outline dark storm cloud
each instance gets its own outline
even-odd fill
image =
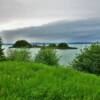
[[[20,39],[28,39],[30,41],[70,41],[68,42],[75,41],[100,41],[100,20],[98,19],[99,20],[95,19],[97,20],[90,19],[92,20],[84,20],[68,22],[66,21],[61,21],[53,23],[39,27],[32,27],[20,29],[17,30],[5,31],[2,32],[3,36],[6,39],[4,40],[9,40],[14,41]]]

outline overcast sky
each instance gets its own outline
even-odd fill
[[[21,38],[22,39],[27,39],[32,41],[35,40],[37,41],[46,40],[44,41],[48,40],[53,41],[53,40],[74,41],[96,41],[100,40],[100,0],[0,0],[0,37],[1,35],[5,42],[11,42]],[[60,20],[65,20],[59,23],[54,25],[50,26],[44,28],[42,25],[54,22]],[[19,28],[29,27],[31,26],[35,26],[35,28],[24,29],[16,31],[17,30],[13,31],[13,30]],[[38,28],[37,30],[37,26],[42,26]],[[43,34],[40,33],[42,32]]]
[[[37,26],[49,23],[50,22],[66,19],[68,21],[73,21],[87,19],[100,19],[100,0],[0,0],[0,31],[5,30],[9,30],[19,28],[30,26]]]

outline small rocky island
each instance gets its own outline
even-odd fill
[[[49,44],[48,48],[49,47],[51,47],[57,49],[78,49],[75,47],[71,47],[66,43],[60,43],[56,44],[53,43]]]
[[[15,42],[11,48],[40,48],[45,47],[57,49],[78,49],[75,47],[71,47],[66,43],[57,43],[59,44],[53,43],[32,43],[34,44],[27,42],[29,41],[23,40],[19,40]]]
[[[13,45],[12,48],[32,48],[32,47],[31,43],[30,43],[25,40],[20,40],[16,41]]]

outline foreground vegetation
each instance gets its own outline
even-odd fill
[[[48,48],[44,47],[46,48],[41,48],[37,55],[36,56],[34,62],[39,63],[41,63],[49,65],[59,65],[59,57],[57,55],[56,51],[54,49]]]
[[[2,39],[0,37],[0,61],[4,61],[5,59],[4,53],[2,47]]]
[[[100,77],[91,74],[87,74],[75,71],[74,70],[56,66],[49,66],[41,64],[33,64],[32,62],[28,62],[6,61],[7,62],[3,61],[5,62],[0,62],[0,100],[100,100]]]
[[[91,73],[98,74],[100,75],[100,44],[98,43],[94,44],[93,43],[90,47],[86,48],[84,48],[81,52],[75,59],[73,62],[72,66],[76,69],[80,71],[83,71]]]

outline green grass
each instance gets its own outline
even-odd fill
[[[71,69],[49,66],[41,64],[36,64],[29,62],[14,62],[8,61],[6,62],[0,62],[0,100],[100,100],[100,77],[95,75],[78,72]]]

